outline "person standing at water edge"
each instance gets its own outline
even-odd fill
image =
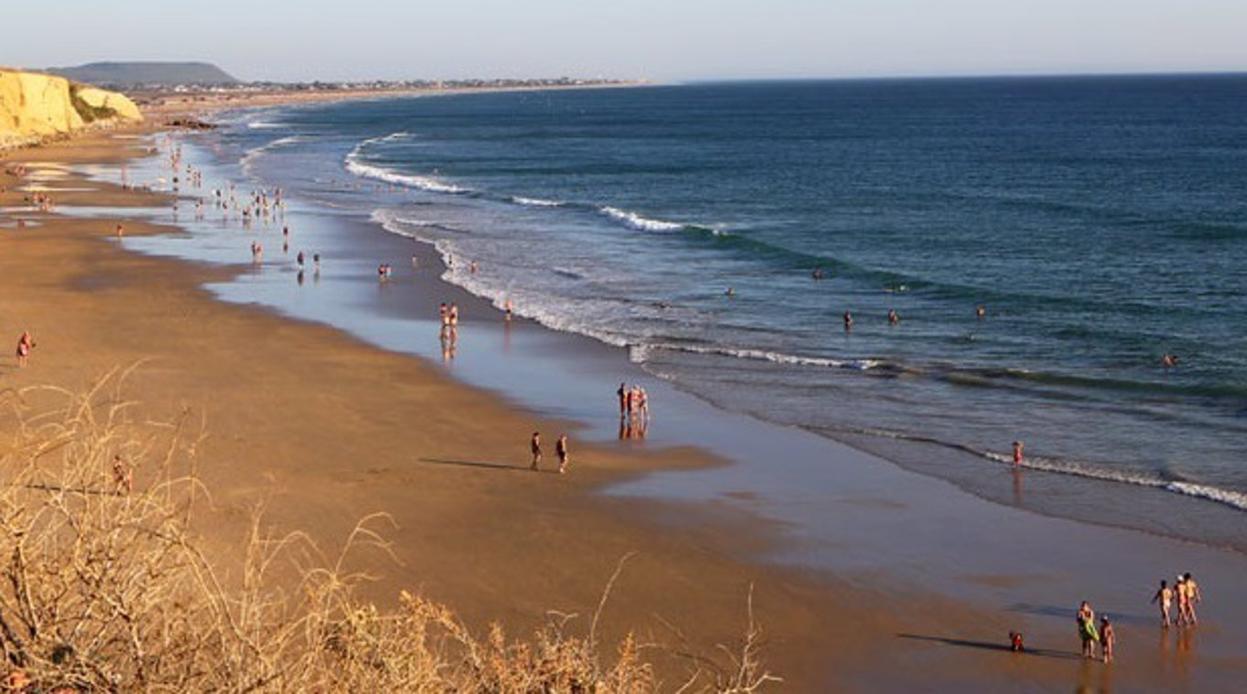
[[[542,450],[539,432],[533,432],[530,442],[530,448],[532,457],[531,468],[534,471],[538,470],[539,464],[542,458]]]
[[[1013,463],[1015,466],[1023,464],[1023,458],[1024,442],[1020,441],[1014,441],[1012,445],[1012,455]]]
[[[1166,580],[1160,580],[1160,587],[1150,602],[1154,604],[1158,604],[1161,614],[1163,627],[1168,628],[1170,624],[1170,614],[1174,595],[1174,591],[1168,587]]]
[[[559,460],[559,466],[558,470],[560,474],[565,473],[569,463],[569,459],[568,438],[566,434],[562,434],[556,442],[556,454]]]
[[[1076,616],[1076,621],[1082,645],[1082,654],[1084,658],[1090,659],[1094,658],[1095,643],[1100,639],[1096,628],[1094,612],[1087,601],[1082,601]]]
[[[628,412],[628,392],[625,383],[621,382],[617,392],[618,402],[621,418],[626,416]]]

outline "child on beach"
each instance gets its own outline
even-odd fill
[[[1162,619],[1162,627],[1167,628],[1170,624],[1170,613],[1174,595],[1174,591],[1168,587],[1166,580],[1160,580],[1160,587],[1150,602],[1159,605]]]
[[[1101,617],[1100,626],[1100,631],[1102,658],[1103,662],[1107,664],[1112,662],[1114,653],[1115,637],[1113,627],[1108,616],[1105,615]]]
[[[559,474],[565,473],[569,462],[568,438],[566,434],[562,434],[556,443],[556,454],[559,460]]]
[[[530,446],[532,457],[531,470],[536,471],[542,458],[542,452],[539,432],[533,432],[530,442]]]
[[[1024,443],[1021,441],[1014,441],[1012,445],[1013,457],[1013,465],[1020,465],[1023,461],[1023,455]]]

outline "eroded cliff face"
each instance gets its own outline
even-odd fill
[[[68,134],[87,127],[124,121],[137,121],[143,119],[136,105],[124,95],[70,82],[64,78],[45,74],[0,69],[0,147],[33,143],[47,137]]]

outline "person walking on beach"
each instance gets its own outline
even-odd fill
[[[1152,604],[1158,604],[1160,610],[1162,621],[1162,627],[1167,629],[1170,625],[1170,614],[1174,596],[1174,591],[1167,584],[1166,580],[1161,580],[1159,588],[1151,601]]]
[[[1080,606],[1076,615],[1076,620],[1078,631],[1082,644],[1082,654],[1084,658],[1090,659],[1094,658],[1095,645],[1099,638],[1096,626],[1094,612],[1087,601],[1083,601]]]
[[[1102,615],[1100,623],[1100,634],[1102,661],[1107,664],[1112,662],[1114,654],[1115,638],[1114,630],[1108,615]]]
[[[115,235],[119,238],[124,235],[124,224],[118,223],[115,228]]]
[[[1178,615],[1176,622],[1179,626],[1194,625],[1190,618],[1191,614],[1189,600],[1189,594],[1183,574],[1179,574],[1176,579],[1174,587],[1175,597],[1177,603]]]
[[[532,434],[530,442],[530,446],[532,457],[531,470],[536,471],[542,458],[542,451],[539,431]]]
[[[17,364],[19,368],[24,368],[27,366],[30,353],[34,349],[35,344],[31,335],[28,331],[24,331],[19,338],[16,350],[16,354]]]
[[[627,417],[628,407],[628,391],[625,383],[621,382],[617,392],[618,401],[621,418]]]
[[[1023,457],[1024,443],[1019,440],[1012,443],[1012,458],[1014,466],[1020,466],[1023,461]]]
[[[559,460],[559,464],[558,473],[564,474],[569,464],[569,459],[568,438],[566,434],[562,434],[556,442],[556,454]]]
[[[1195,605],[1202,600],[1202,595],[1197,584],[1189,572],[1183,575],[1183,585],[1185,586],[1186,594],[1187,622],[1192,626],[1197,624]]]

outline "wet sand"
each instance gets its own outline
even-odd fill
[[[211,436],[202,453],[218,509],[204,533],[226,558],[252,503],[266,499],[269,520],[284,529],[301,528],[332,544],[362,515],[378,510],[392,513],[399,527],[391,533],[402,563],[363,556],[365,567],[385,577],[369,589],[382,602],[408,586],[448,602],[477,626],[496,619],[520,634],[539,624],[547,609],[589,613],[619,558],[634,551],[605,616],[613,638],[629,628],[671,644],[669,622],[705,651],[743,631],[745,596],[753,583],[757,614],[768,634],[767,658],[792,691],[997,689],[1006,686],[1154,689],[1224,685],[1245,672],[1247,656],[1231,647],[1202,658],[1199,639],[1225,637],[1214,619],[1185,644],[1172,636],[1160,652],[1145,601],[1126,585],[1119,663],[1110,669],[1077,661],[1070,602],[1014,599],[1012,611],[996,609],[1007,597],[1046,597],[1045,584],[1064,588],[1072,568],[1048,565],[1054,528],[1087,535],[1073,562],[1113,545],[1112,531],[1026,515],[981,502],[842,447],[820,470],[836,493],[820,495],[846,528],[840,545],[823,547],[834,570],[817,572],[758,562],[790,548],[787,528],[695,494],[680,495],[719,461],[708,450],[577,445],[573,473],[563,477],[525,472],[527,435],[541,429],[550,447],[558,431],[581,432],[576,423],[540,418],[491,392],[465,385],[419,359],[379,349],[331,328],[281,318],[260,309],[219,303],[200,285],[225,281],[243,268],[207,267],[134,255],[111,241],[112,221],[22,213],[43,225],[25,230],[0,228],[0,336],[31,328],[40,344],[27,371],[0,364],[0,387],[46,382],[78,388],[112,367],[150,359],[133,377],[126,393],[155,416],[186,405],[206,418]],[[62,205],[133,206],[164,204],[159,196],[122,191],[72,175],[48,186],[100,188],[54,195]],[[134,151],[104,136],[20,154],[31,161],[115,162]],[[761,505],[757,480],[728,466],[718,479],[729,499]],[[1019,657],[1002,651],[1008,629],[1024,630],[1036,655]],[[1208,550],[1192,548],[1165,562],[1176,542],[1155,549],[1166,574]],[[129,235],[176,231],[130,221]],[[1204,588],[1224,600],[1235,595],[1215,577]],[[1148,539],[1122,530],[1118,539],[1131,550]],[[598,493],[627,481],[634,492],[626,497]],[[665,682],[674,683],[679,666],[664,662]],[[669,501],[656,501],[655,485],[674,490]],[[960,523],[1016,523],[1004,534],[998,525],[960,527]],[[1042,562],[1025,562],[1031,547],[1041,547]],[[21,193],[9,192],[0,205],[19,205]],[[488,308],[471,307],[467,318],[487,315]],[[680,470],[643,478],[638,472]],[[948,587],[961,575],[965,590]]]

